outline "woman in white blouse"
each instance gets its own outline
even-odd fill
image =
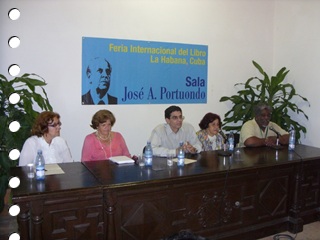
[[[69,162],[73,161],[69,148],[66,141],[60,137],[61,124],[60,119],[60,115],[57,113],[49,111],[44,112],[40,113],[36,119],[31,131],[31,136],[25,142],[22,149],[20,156],[19,162],[19,166],[24,166],[28,164],[33,162],[37,154],[37,150],[42,150],[46,165],[47,164]]]

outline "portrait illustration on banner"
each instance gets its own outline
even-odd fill
[[[204,45],[198,45],[160,42],[129,40],[113,39],[84,37],[82,41],[82,90],[81,95],[83,105],[97,105],[101,104],[105,105],[124,104],[167,104],[190,103],[207,103],[207,88],[208,82],[207,75],[208,47]]]

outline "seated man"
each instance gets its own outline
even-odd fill
[[[272,112],[272,108],[264,103],[260,103],[254,107],[254,115],[255,115],[254,119],[250,120],[243,124],[240,134],[240,146],[252,147],[267,146],[276,146],[278,143],[284,145],[288,144],[289,136],[288,132],[284,130],[278,125],[275,123],[270,121]]]
[[[165,117],[166,123],[158,125],[151,133],[150,141],[152,146],[154,155],[162,156],[166,156],[168,153],[173,154],[177,154],[180,142],[184,142],[184,149],[186,153],[195,153],[200,152],[202,148],[195,131],[194,127],[190,124],[183,121],[184,119],[181,108],[177,106],[169,106],[165,111]]]

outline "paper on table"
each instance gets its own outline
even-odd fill
[[[58,164],[46,164],[45,166],[46,172],[45,170],[45,175],[63,174],[64,174],[64,172],[60,167]]]
[[[134,160],[126,156],[113,156],[115,157],[111,157],[108,159],[117,164],[123,164],[134,163]]]
[[[196,160],[185,158],[185,165],[188,164],[190,164],[195,162],[198,160]],[[174,158],[173,161],[176,162],[179,160],[176,158]]]

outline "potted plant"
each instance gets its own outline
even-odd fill
[[[238,83],[234,86],[240,86],[241,88],[236,95],[221,97],[220,102],[232,101],[233,106],[229,111],[225,113],[224,117],[223,129],[226,131],[231,131],[240,132],[243,123],[253,118],[254,116],[253,111],[253,107],[260,102],[264,102],[273,108],[271,120],[276,123],[284,129],[288,131],[292,128],[296,130],[296,138],[298,142],[301,136],[300,132],[306,133],[306,128],[296,121],[292,120],[292,115],[297,114],[302,114],[308,121],[308,117],[304,112],[296,103],[303,102],[310,106],[308,99],[298,94],[297,93],[293,85],[289,83],[285,83],[284,80],[289,71],[284,67],[280,69],[276,75],[270,78],[260,65],[254,61],[252,61],[254,65],[262,75],[262,77],[251,77],[244,83]]]
[[[30,136],[30,131],[35,118],[40,113],[36,110],[52,110],[52,107],[49,102],[44,86],[47,84],[43,78],[35,74],[25,74],[20,77],[16,77],[9,81],[5,76],[0,74],[0,154],[0,212],[2,211],[4,204],[3,197],[7,189],[10,167],[18,165],[18,160],[12,161],[9,157],[10,150],[15,149],[21,150],[25,140]],[[18,121],[20,124],[20,129],[16,132],[11,132],[9,129],[9,124],[13,121]],[[13,93],[17,93],[20,97],[20,101],[16,104],[12,104],[9,102],[9,98]]]

